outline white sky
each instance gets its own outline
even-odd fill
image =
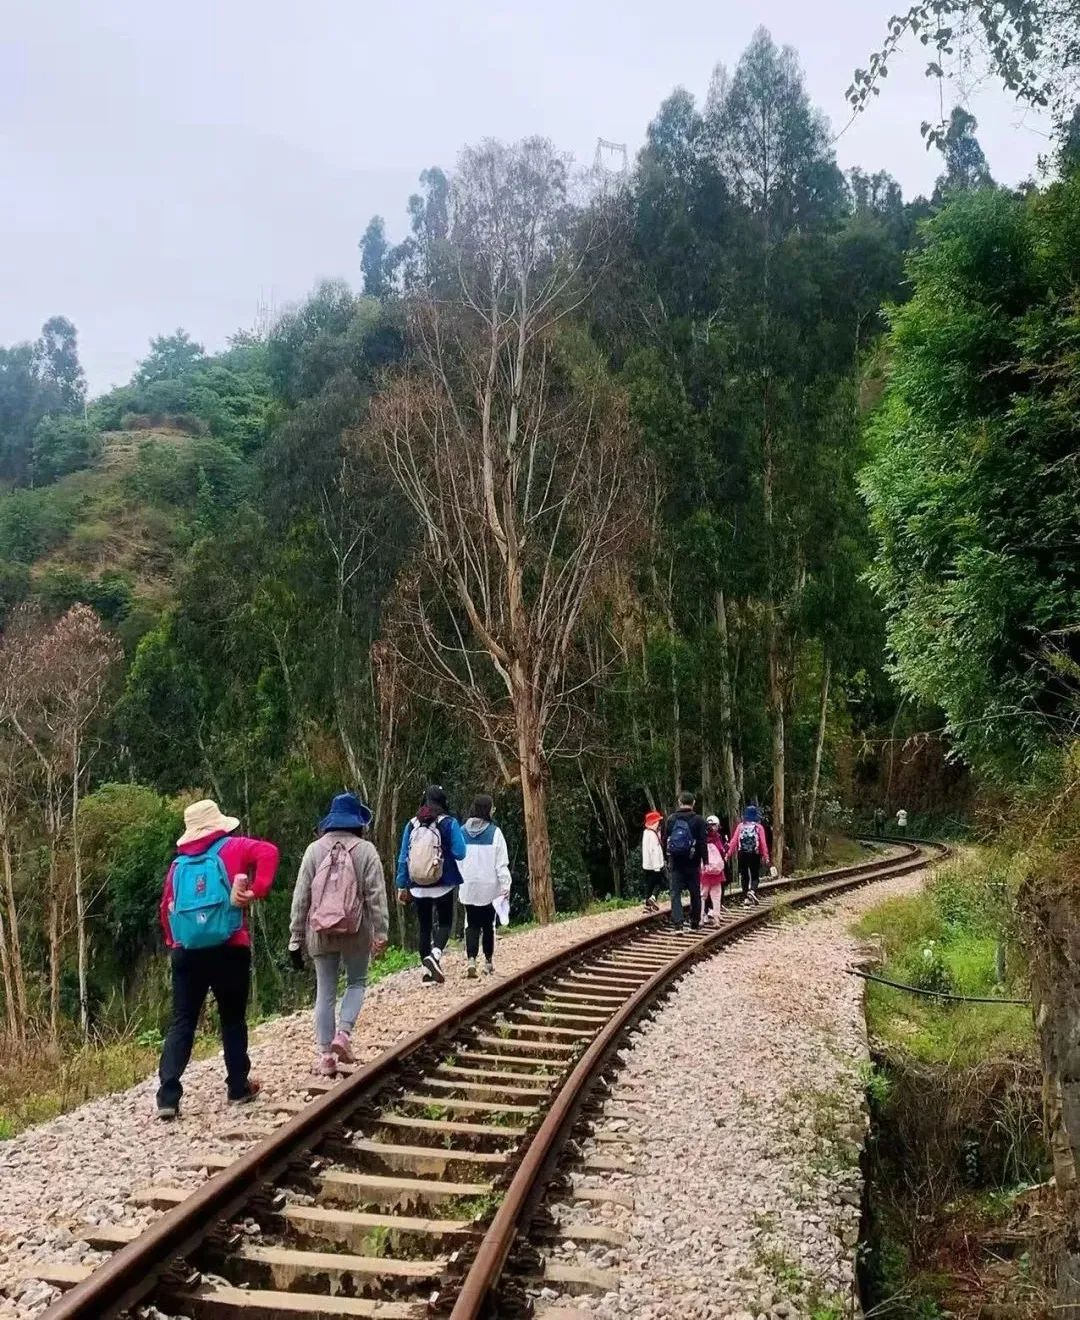
[[[759,23],[800,52],[811,95],[838,130],[848,119],[843,94],[853,71],[880,43],[895,0],[771,0],[735,5],[718,0],[517,0],[413,0],[395,5],[352,0],[5,0],[0,58],[0,344],[33,337],[50,314],[67,314],[79,330],[82,357],[93,392],[125,381],[153,335],[182,326],[212,350],[234,329],[253,324],[260,301],[282,308],[327,275],[360,283],[358,239],[373,212],[385,215],[392,236],[405,232],[405,201],[427,165],[452,166],[461,145],[487,135],[511,139],[539,132],[588,163],[599,135],[637,148],[661,101],[680,83],[703,99],[714,63],[734,64]],[[926,54],[920,46],[892,71],[879,100],[836,144],[840,165],[890,170],[910,195],[931,190],[941,159],[923,148],[918,123],[937,117],[937,87],[922,77]],[[1046,143],[1036,120],[989,87],[969,99],[993,174],[1007,184],[1028,176]]]

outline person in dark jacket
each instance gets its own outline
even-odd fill
[[[700,877],[701,867],[708,861],[708,842],[706,822],[695,810],[696,799],[693,793],[684,791],[679,794],[677,810],[665,822],[664,835],[665,851],[669,862],[671,910],[670,920],[673,928],[680,929],[683,924],[682,891],[687,889],[690,901],[690,929],[698,930],[701,922],[701,898]]]
[[[441,786],[432,785],[427,788],[416,816],[407,822],[404,829],[397,863],[396,880],[399,903],[411,903],[416,907],[419,930],[419,949],[425,982],[443,983],[446,977],[442,967],[442,954],[449,940],[454,918],[454,896],[463,879],[458,863],[466,858],[467,847],[460,823],[450,815],[445,791]],[[413,832],[421,826],[438,829],[443,870],[436,884],[412,884],[410,876],[410,854]]]

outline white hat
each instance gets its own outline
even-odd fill
[[[709,825],[714,825],[719,826],[720,822],[718,817],[714,815],[711,815],[706,818],[706,823]]]
[[[240,819],[223,815],[214,800],[205,799],[194,803],[185,809],[184,815],[185,831],[176,842],[178,847],[197,841],[214,833],[230,833],[238,827]]]

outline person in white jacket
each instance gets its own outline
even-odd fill
[[[659,911],[655,896],[667,887],[664,850],[660,834],[663,817],[659,811],[651,810],[645,815],[642,842],[642,859],[644,902],[645,910],[652,912]]]
[[[495,971],[493,962],[495,938],[496,902],[508,900],[511,884],[508,850],[503,832],[493,823],[494,805],[492,797],[483,793],[475,798],[463,828],[466,845],[466,857],[459,864],[462,880],[459,897],[466,914],[465,940],[467,959],[467,978],[474,979],[477,975],[477,959],[482,945],[485,960],[484,973],[489,976]]]

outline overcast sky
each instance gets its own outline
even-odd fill
[[[461,145],[490,134],[508,139],[539,132],[588,163],[599,135],[637,148],[660,102],[680,83],[703,99],[715,63],[734,64],[759,22],[800,52],[811,95],[838,130],[847,120],[843,95],[853,69],[879,44],[895,0],[772,0],[735,4],[721,0],[411,0],[376,4],[358,0],[4,0],[0,50],[0,345],[35,336],[48,315],[67,314],[78,326],[83,361],[94,393],[126,380],[153,335],[182,326],[210,349],[222,347],[231,330],[254,325],[260,302],[281,309],[327,275],[360,281],[357,241],[372,213],[383,213],[393,236],[405,231],[405,201],[426,165],[451,166]],[[919,122],[937,116],[937,90],[921,76],[926,53],[920,48],[893,70],[879,101],[836,142],[840,165],[887,169],[899,178],[907,195],[930,190],[941,165],[919,140]],[[1028,176],[1045,144],[1038,122],[988,87],[969,99],[993,174],[1007,184]]]

